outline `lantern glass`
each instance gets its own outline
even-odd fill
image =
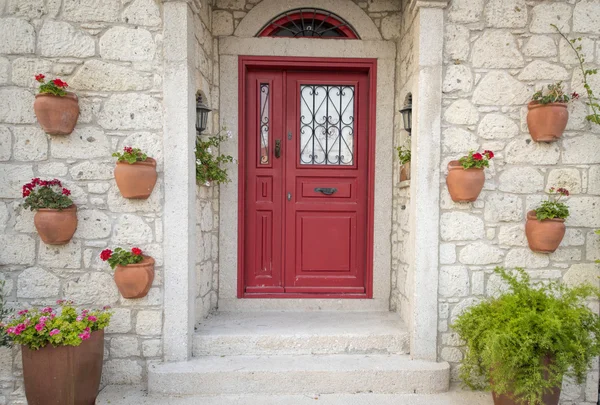
[[[198,94],[197,98],[196,111],[196,129],[198,133],[202,133],[207,127],[208,118],[208,114],[211,110],[204,104],[202,96]]]
[[[412,128],[412,96],[413,95],[409,94],[406,99],[406,105],[399,111],[402,113],[404,128],[409,134],[410,135]]]

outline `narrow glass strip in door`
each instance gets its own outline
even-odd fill
[[[270,89],[268,83],[260,83],[260,132],[260,164],[269,164],[269,138],[270,122],[269,118],[270,106]]]

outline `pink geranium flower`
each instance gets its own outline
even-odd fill
[[[36,331],[40,332],[44,329],[45,325],[46,324],[40,323],[36,324],[35,327]]]
[[[48,335],[53,336],[60,333],[60,330],[58,329],[54,329],[48,333],[50,334]]]

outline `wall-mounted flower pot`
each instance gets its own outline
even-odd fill
[[[538,220],[536,216],[536,212],[534,210],[527,212],[526,231],[526,235],[530,249],[535,252],[546,253],[552,253],[558,248],[565,234],[566,229],[565,224],[565,220],[560,218]]]
[[[148,158],[144,161],[140,161],[132,164],[125,162],[117,162],[114,174],[117,185],[123,197],[133,199],[147,199],[151,194],[157,181],[156,162],[154,158]]]
[[[144,259],[139,263],[122,266],[123,265],[117,265],[115,269],[114,278],[116,284],[122,296],[129,299],[140,298],[146,296],[151,286],[154,279],[154,269],[155,261],[152,257],[144,256]]]
[[[69,242],[73,236],[76,230],[78,221],[77,218],[77,208],[74,203],[72,206],[61,210],[56,209],[42,208],[38,209],[34,217],[34,224],[40,237],[45,244],[52,245],[63,245]]]
[[[484,168],[476,168],[464,169],[458,160],[448,162],[448,173],[446,180],[449,192],[453,201],[456,202],[472,202],[477,199],[483,187],[485,180]]]
[[[411,176],[411,166],[410,162],[406,162],[408,163],[401,164],[400,167],[400,182],[408,180],[410,180]]]
[[[529,102],[528,108],[527,122],[530,134],[533,140],[537,142],[553,142],[557,140],[562,136],[567,124],[569,115],[567,107],[567,103],[558,103],[540,104],[536,102]]]
[[[53,347],[51,343],[38,350],[32,350],[22,345],[22,352],[23,374],[26,397],[29,405],[90,405],[95,404],[101,379],[104,349],[104,330],[100,330],[91,333],[91,337],[83,342],[78,346],[65,346]]]
[[[73,93],[68,93],[64,96],[57,96],[50,94],[37,94],[35,97],[34,108],[35,114],[40,125],[45,132],[52,135],[67,135],[72,133],[77,122],[79,114],[78,96]]]

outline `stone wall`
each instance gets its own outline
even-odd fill
[[[591,67],[596,67],[600,57],[596,48],[600,30],[594,16],[600,11],[600,1],[453,0],[446,12],[444,59],[442,168],[445,179],[447,161],[463,156],[470,149],[489,149],[497,153],[486,173],[484,190],[476,202],[459,204],[451,202],[445,183],[441,184],[441,233],[439,287],[439,359],[451,362],[454,367],[463,355],[457,347],[459,341],[448,325],[466,308],[501,288],[497,276],[492,274],[494,266],[525,267],[535,280],[562,279],[568,283],[586,281],[598,284],[598,268],[593,261],[600,257],[600,243],[593,230],[600,227],[600,136],[600,128],[584,120],[587,110],[583,101],[572,102],[568,127],[561,140],[551,144],[532,142],[526,126],[527,103],[533,93],[543,85],[561,80],[572,90],[583,94],[580,72],[573,53],[549,24],[556,24],[571,37],[583,37],[583,51]],[[544,191],[553,186],[565,187],[572,192],[567,201],[572,215],[566,220],[567,232],[561,247],[554,254],[535,254],[528,249],[524,231],[525,213],[546,196]],[[595,404],[598,399],[598,366],[597,361],[583,388],[565,380],[562,403]],[[600,77],[594,76],[591,86],[600,93]]]
[[[162,247],[162,155],[162,27],[161,6],[154,0],[99,1],[83,0],[0,1],[0,158],[0,247],[0,277],[7,279],[8,299],[16,307],[52,304],[59,298],[69,298],[84,306],[111,305],[116,313],[107,331],[103,384],[134,384],[144,381],[147,360],[161,359],[163,254]],[[78,209],[79,226],[73,240],[65,246],[47,246],[41,242],[33,226],[33,213],[22,209],[21,186],[33,177],[58,178],[71,190]],[[39,128],[32,108],[37,85],[33,77],[37,73],[45,74],[47,78],[59,77],[69,83],[70,89],[78,94],[81,113],[75,132],[68,136],[48,136]],[[97,257],[103,248],[138,246],[156,259],[156,278],[148,296],[142,299],[128,300],[121,297],[112,279],[112,270]],[[158,160],[159,181],[151,197],[146,201],[127,200],[121,197],[113,178],[114,159],[110,154],[126,145],[139,147]],[[0,404],[24,404],[19,350],[0,350]]]

